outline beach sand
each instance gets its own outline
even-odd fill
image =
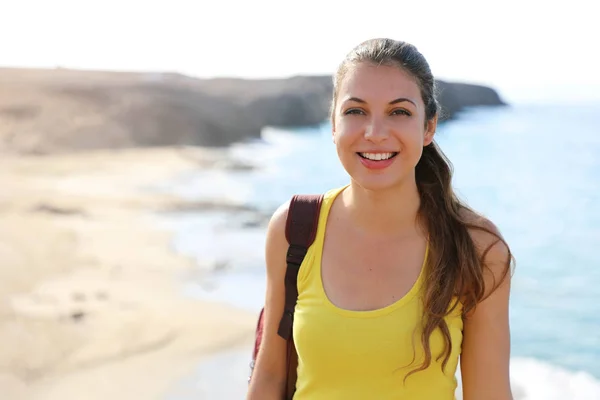
[[[179,174],[203,168],[229,168],[223,152],[218,150],[182,148],[161,148],[95,152],[65,155],[41,156],[3,156],[0,160],[0,374],[0,393],[3,400],[162,399],[174,384],[192,372],[200,360],[218,351],[248,343],[253,334],[256,315],[224,305],[188,298],[181,293],[180,284],[184,279],[202,279],[203,270],[213,268],[172,252],[170,232],[160,231],[150,216],[156,211],[191,207],[184,200],[151,189],[152,185],[163,183]]]

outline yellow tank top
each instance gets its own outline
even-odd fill
[[[422,294],[423,268],[415,284],[405,296],[389,306],[371,311],[355,311],[340,309],[328,300],[322,285],[320,266],[327,220],[334,199],[344,188],[327,191],[323,201],[316,238],[306,255],[298,276],[298,300],[295,313],[293,333],[299,359],[297,389],[294,400],[358,400],[373,399],[448,400],[455,399],[455,391],[457,384],[455,377],[462,340],[462,328],[461,307],[457,307],[446,319],[452,339],[452,353],[444,373],[441,368],[442,360],[436,361],[436,356],[440,354],[444,343],[440,331],[435,331],[431,337],[432,363],[428,369],[411,374],[405,381],[405,376],[412,370],[420,366],[424,356],[419,328],[422,317],[422,305],[420,299]]]

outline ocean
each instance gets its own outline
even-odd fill
[[[517,400],[600,400],[600,205],[600,132],[597,127],[600,104],[524,104],[497,108],[476,108],[464,111],[457,119],[440,125],[435,139],[454,165],[454,186],[460,196],[499,227],[515,255],[516,267],[513,279],[510,310],[512,348],[511,378]],[[255,170],[233,171],[202,171],[180,178],[169,186],[170,191],[191,198],[229,200],[257,207],[267,215],[294,193],[316,193],[347,184],[348,178],[337,158],[328,122],[318,127],[291,130],[265,129],[262,140],[231,146],[232,157],[256,166]],[[217,263],[222,267],[202,283],[188,282],[184,288],[190,296],[221,301],[258,312],[264,300],[264,224],[257,224],[253,213],[211,212],[190,212],[169,216],[165,224],[175,232],[175,248],[182,253],[195,256],[199,263]],[[206,361],[170,395],[169,400],[196,399],[243,399],[251,348],[242,348],[218,355]],[[214,382],[225,379],[222,385]]]

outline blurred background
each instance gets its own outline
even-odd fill
[[[565,5],[539,1],[324,2],[224,1],[211,3],[175,0],[135,1],[1,0],[0,13],[0,399],[141,400],[244,399],[256,318],[264,299],[264,237],[267,221],[276,207],[296,193],[317,193],[345,184],[349,179],[337,159],[327,118],[333,72],[351,47],[371,37],[388,37],[414,43],[426,57],[442,89],[440,101],[448,117],[439,127],[436,139],[455,166],[454,186],[462,198],[497,224],[517,257],[511,300],[512,359],[511,379],[516,400],[600,400],[600,222],[600,78],[595,43],[600,36],[592,1],[574,0]]]

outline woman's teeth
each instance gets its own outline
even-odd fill
[[[358,153],[359,155],[360,156],[366,159],[377,161],[386,160],[391,158],[398,154],[397,152],[392,152],[388,153]]]

